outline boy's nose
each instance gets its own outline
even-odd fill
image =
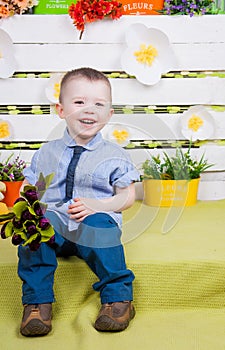
[[[96,109],[94,105],[88,105],[90,106],[85,106],[84,108],[84,112],[87,113],[94,113]]]

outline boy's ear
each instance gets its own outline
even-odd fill
[[[56,104],[56,109],[58,114],[61,119],[64,119],[63,108],[61,104],[59,103]]]
[[[111,108],[109,114],[109,119],[113,116],[114,112],[114,110],[115,109]]]

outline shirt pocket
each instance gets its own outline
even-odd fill
[[[113,187],[110,185],[108,177],[101,174],[95,174],[88,174],[85,176],[86,186],[90,187],[89,188],[89,191],[93,193],[93,195],[99,194],[97,195],[104,194],[112,194],[113,192]]]

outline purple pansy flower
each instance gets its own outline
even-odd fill
[[[18,245],[22,243],[23,241],[23,240],[20,235],[16,234],[15,233],[12,237],[12,244],[17,246]]]
[[[29,220],[35,219],[35,216],[31,214],[29,210],[27,209],[23,211],[21,216],[21,220],[24,222],[24,221]]]
[[[24,226],[26,230],[26,232],[28,236],[29,237],[37,232],[36,226],[35,222],[31,220],[32,221],[27,220],[24,224]]]
[[[35,190],[31,189],[27,190],[24,194],[24,197],[27,199],[30,204],[32,204],[36,201],[38,200],[37,192]]]
[[[31,251],[34,251],[38,250],[39,246],[40,248],[40,242],[41,238],[39,237],[37,238],[30,243],[29,242],[29,247]]]
[[[39,225],[40,229],[45,230],[49,228],[50,226],[50,222],[47,218],[43,217],[41,218],[40,219],[38,223],[38,227]]]

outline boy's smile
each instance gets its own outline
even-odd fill
[[[71,137],[79,144],[83,145],[88,143],[108,122],[113,113],[113,109],[111,107],[111,94],[109,86],[103,81],[99,80],[95,81],[91,81],[85,78],[80,78],[76,77],[67,82],[66,86],[64,88],[63,93],[62,102],[56,106],[60,118],[65,119]]]

